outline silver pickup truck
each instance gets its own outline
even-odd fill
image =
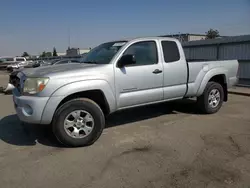
[[[186,98],[197,97],[197,105],[203,113],[211,114],[217,112],[221,107],[223,102],[228,100],[228,88],[237,83],[238,60],[221,61],[187,62],[181,45],[179,41],[175,39],[162,37],[147,37],[130,40],[115,41],[104,43],[91,50],[84,59],[82,63],[62,65],[58,65],[51,67],[42,67],[24,70],[18,73],[18,80],[13,91],[13,98],[14,104],[17,114],[21,121],[36,124],[51,124],[55,135],[59,141],[65,145],[73,147],[89,145],[95,142],[100,136],[105,126],[105,116],[116,111],[139,106]]]

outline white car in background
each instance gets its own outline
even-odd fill
[[[15,57],[14,60],[15,61],[11,64],[7,66],[7,70],[10,69],[14,70],[12,69],[18,69],[27,65],[32,61],[27,61],[27,59],[23,57]]]
[[[1,61],[0,68],[3,69],[17,69],[24,66],[29,64],[29,60],[28,62],[27,59],[24,57],[2,57],[0,58],[4,61],[2,63]]]

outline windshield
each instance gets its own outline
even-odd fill
[[[104,43],[98,46],[89,52],[81,61],[81,62],[86,63],[105,64],[108,64],[114,56],[124,44],[126,44],[127,41],[114,41],[116,42],[112,42]]]

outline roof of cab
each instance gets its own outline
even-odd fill
[[[109,41],[112,42],[119,42],[126,41],[128,42],[134,40],[166,40],[177,41],[179,40],[174,38],[168,37],[161,37],[153,36],[149,36],[147,37],[143,37],[127,38],[122,38],[118,40]]]

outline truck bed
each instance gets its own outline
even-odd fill
[[[193,96],[197,95],[197,93],[203,80],[206,79],[206,75],[209,74],[213,74],[213,69],[217,68],[217,70],[220,69],[222,74],[226,74],[226,80],[228,84],[228,87],[230,87],[236,83],[234,82],[238,79],[236,77],[238,69],[238,61],[236,60],[223,60],[219,61],[192,61],[187,63],[188,65],[188,90],[186,96],[187,97]]]

